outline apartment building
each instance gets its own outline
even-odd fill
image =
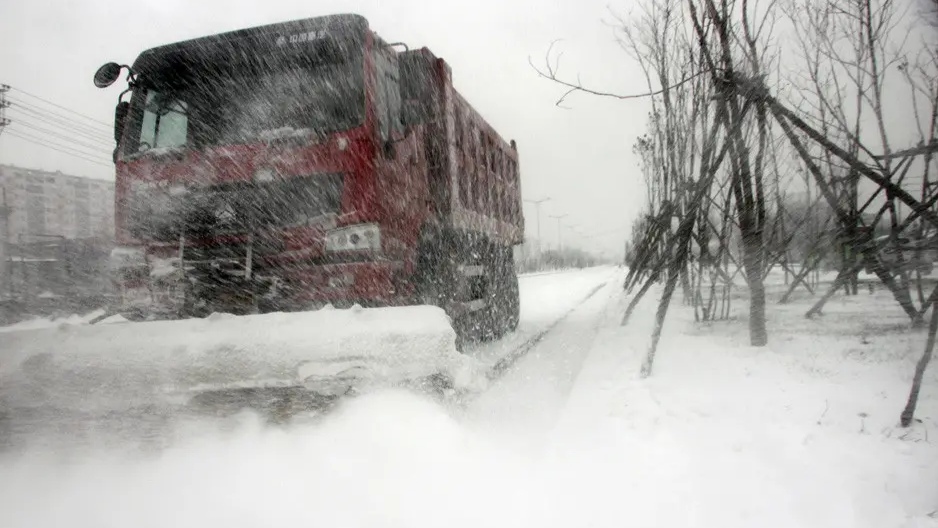
[[[113,238],[114,228],[114,182],[68,175],[58,171],[53,172],[24,168],[12,165],[0,165],[0,206],[6,205],[9,209],[8,230],[9,241],[16,244],[18,240],[34,238],[38,235],[49,235],[71,239],[90,239],[109,240]]]

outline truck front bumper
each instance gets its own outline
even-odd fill
[[[350,305],[355,303],[372,306],[405,304],[412,291],[403,276],[405,268],[403,261],[366,261],[362,262],[317,265],[301,269],[285,270],[283,277],[288,285],[287,301],[289,304],[314,305],[332,304],[338,306]]]
[[[284,311],[303,310],[328,304],[340,307],[350,306],[356,303],[366,306],[384,306],[408,304],[413,290],[408,273],[409,268],[404,260],[362,260],[348,262],[270,262],[257,268],[252,278],[234,277],[225,283],[231,291],[222,292],[229,296],[236,296],[249,310],[252,303],[262,311]],[[224,307],[232,303],[226,298],[214,298],[222,294],[216,291],[202,292],[193,291],[193,272],[180,270],[178,259],[147,256],[142,250],[124,250],[135,259],[130,260],[126,257],[114,265],[115,283],[119,291],[118,311],[162,318],[184,313],[186,304],[202,302],[199,298],[207,294],[209,298],[202,299],[217,311],[229,311]]]

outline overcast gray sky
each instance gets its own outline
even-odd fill
[[[648,101],[623,102],[580,95],[568,99],[569,111],[553,106],[562,89],[541,78],[528,66],[528,56],[541,60],[552,39],[564,39],[558,45],[564,52],[562,71],[572,76],[581,73],[583,82],[620,93],[645,91],[637,66],[614,42],[612,31],[603,21],[610,19],[609,8],[626,14],[632,1],[585,0],[553,2],[538,0],[479,0],[471,2],[424,0],[357,1],[353,0],[296,0],[120,1],[86,0],[75,2],[36,1],[5,3],[0,21],[0,81],[109,123],[120,88],[97,90],[90,81],[97,67],[110,60],[129,63],[145,48],[198,36],[291,19],[354,11],[368,17],[373,28],[388,41],[405,41],[413,47],[426,46],[451,64],[456,88],[506,137],[518,140],[521,161],[523,194],[526,199],[552,198],[542,209],[542,236],[547,242],[556,243],[556,223],[547,214],[563,214],[583,232],[596,234],[590,248],[620,252],[626,230],[642,201],[644,187],[630,146],[644,128]],[[113,169],[35,146],[6,134],[0,137],[0,162],[100,178],[113,178]],[[529,235],[533,235],[536,223],[533,206],[525,204]],[[13,91],[10,98],[26,97]]]

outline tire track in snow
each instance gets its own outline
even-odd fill
[[[547,344],[561,325],[569,321],[571,316],[583,307],[601,291],[615,285],[618,274],[612,273],[609,277],[590,289],[582,298],[577,301],[561,315],[513,348],[485,371],[488,382],[486,389],[478,392],[462,393],[455,398],[457,406],[465,410],[491,390],[497,383],[510,373],[515,373],[514,367],[542,344]],[[600,312],[587,317],[595,319],[588,332],[590,343],[598,330],[599,326],[606,317],[609,303],[605,303]],[[580,335],[580,340],[588,337]]]
[[[609,280],[598,285],[591,290],[579,301],[559,318],[503,357],[490,368],[486,374],[490,382],[496,381],[502,376],[515,364],[543,340],[548,334],[597,293],[609,284]]]
[[[492,381],[485,390],[466,395],[455,410],[460,419],[474,428],[480,428],[508,443],[523,449],[540,449],[546,446],[547,440],[566,404],[576,380],[587,359],[602,328],[611,320],[609,314],[617,306],[613,301],[618,292],[616,273],[590,291],[562,316],[518,347],[500,363],[498,369],[492,368]]]

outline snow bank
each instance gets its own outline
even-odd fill
[[[68,409],[105,408],[149,404],[155,397],[208,389],[282,386],[296,386],[320,381],[320,377],[348,371],[364,379],[392,383],[442,373],[449,376],[460,389],[478,381],[472,361],[455,351],[455,334],[443,310],[428,306],[411,307],[337,310],[240,316],[216,314],[204,319],[84,326],[62,325],[53,330],[29,330],[6,333],[0,345],[0,394],[12,406],[42,403]]]
[[[100,317],[106,313],[103,309],[98,309],[83,315],[73,314],[67,317],[57,318],[35,318],[10,325],[4,326],[0,326],[0,333],[13,332],[26,330],[47,329],[54,328],[63,325],[85,325],[96,318]],[[0,343],[0,352],[5,347]]]
[[[123,316],[119,314],[113,315],[100,320],[95,324],[100,325],[107,324],[126,323],[130,321]]]

